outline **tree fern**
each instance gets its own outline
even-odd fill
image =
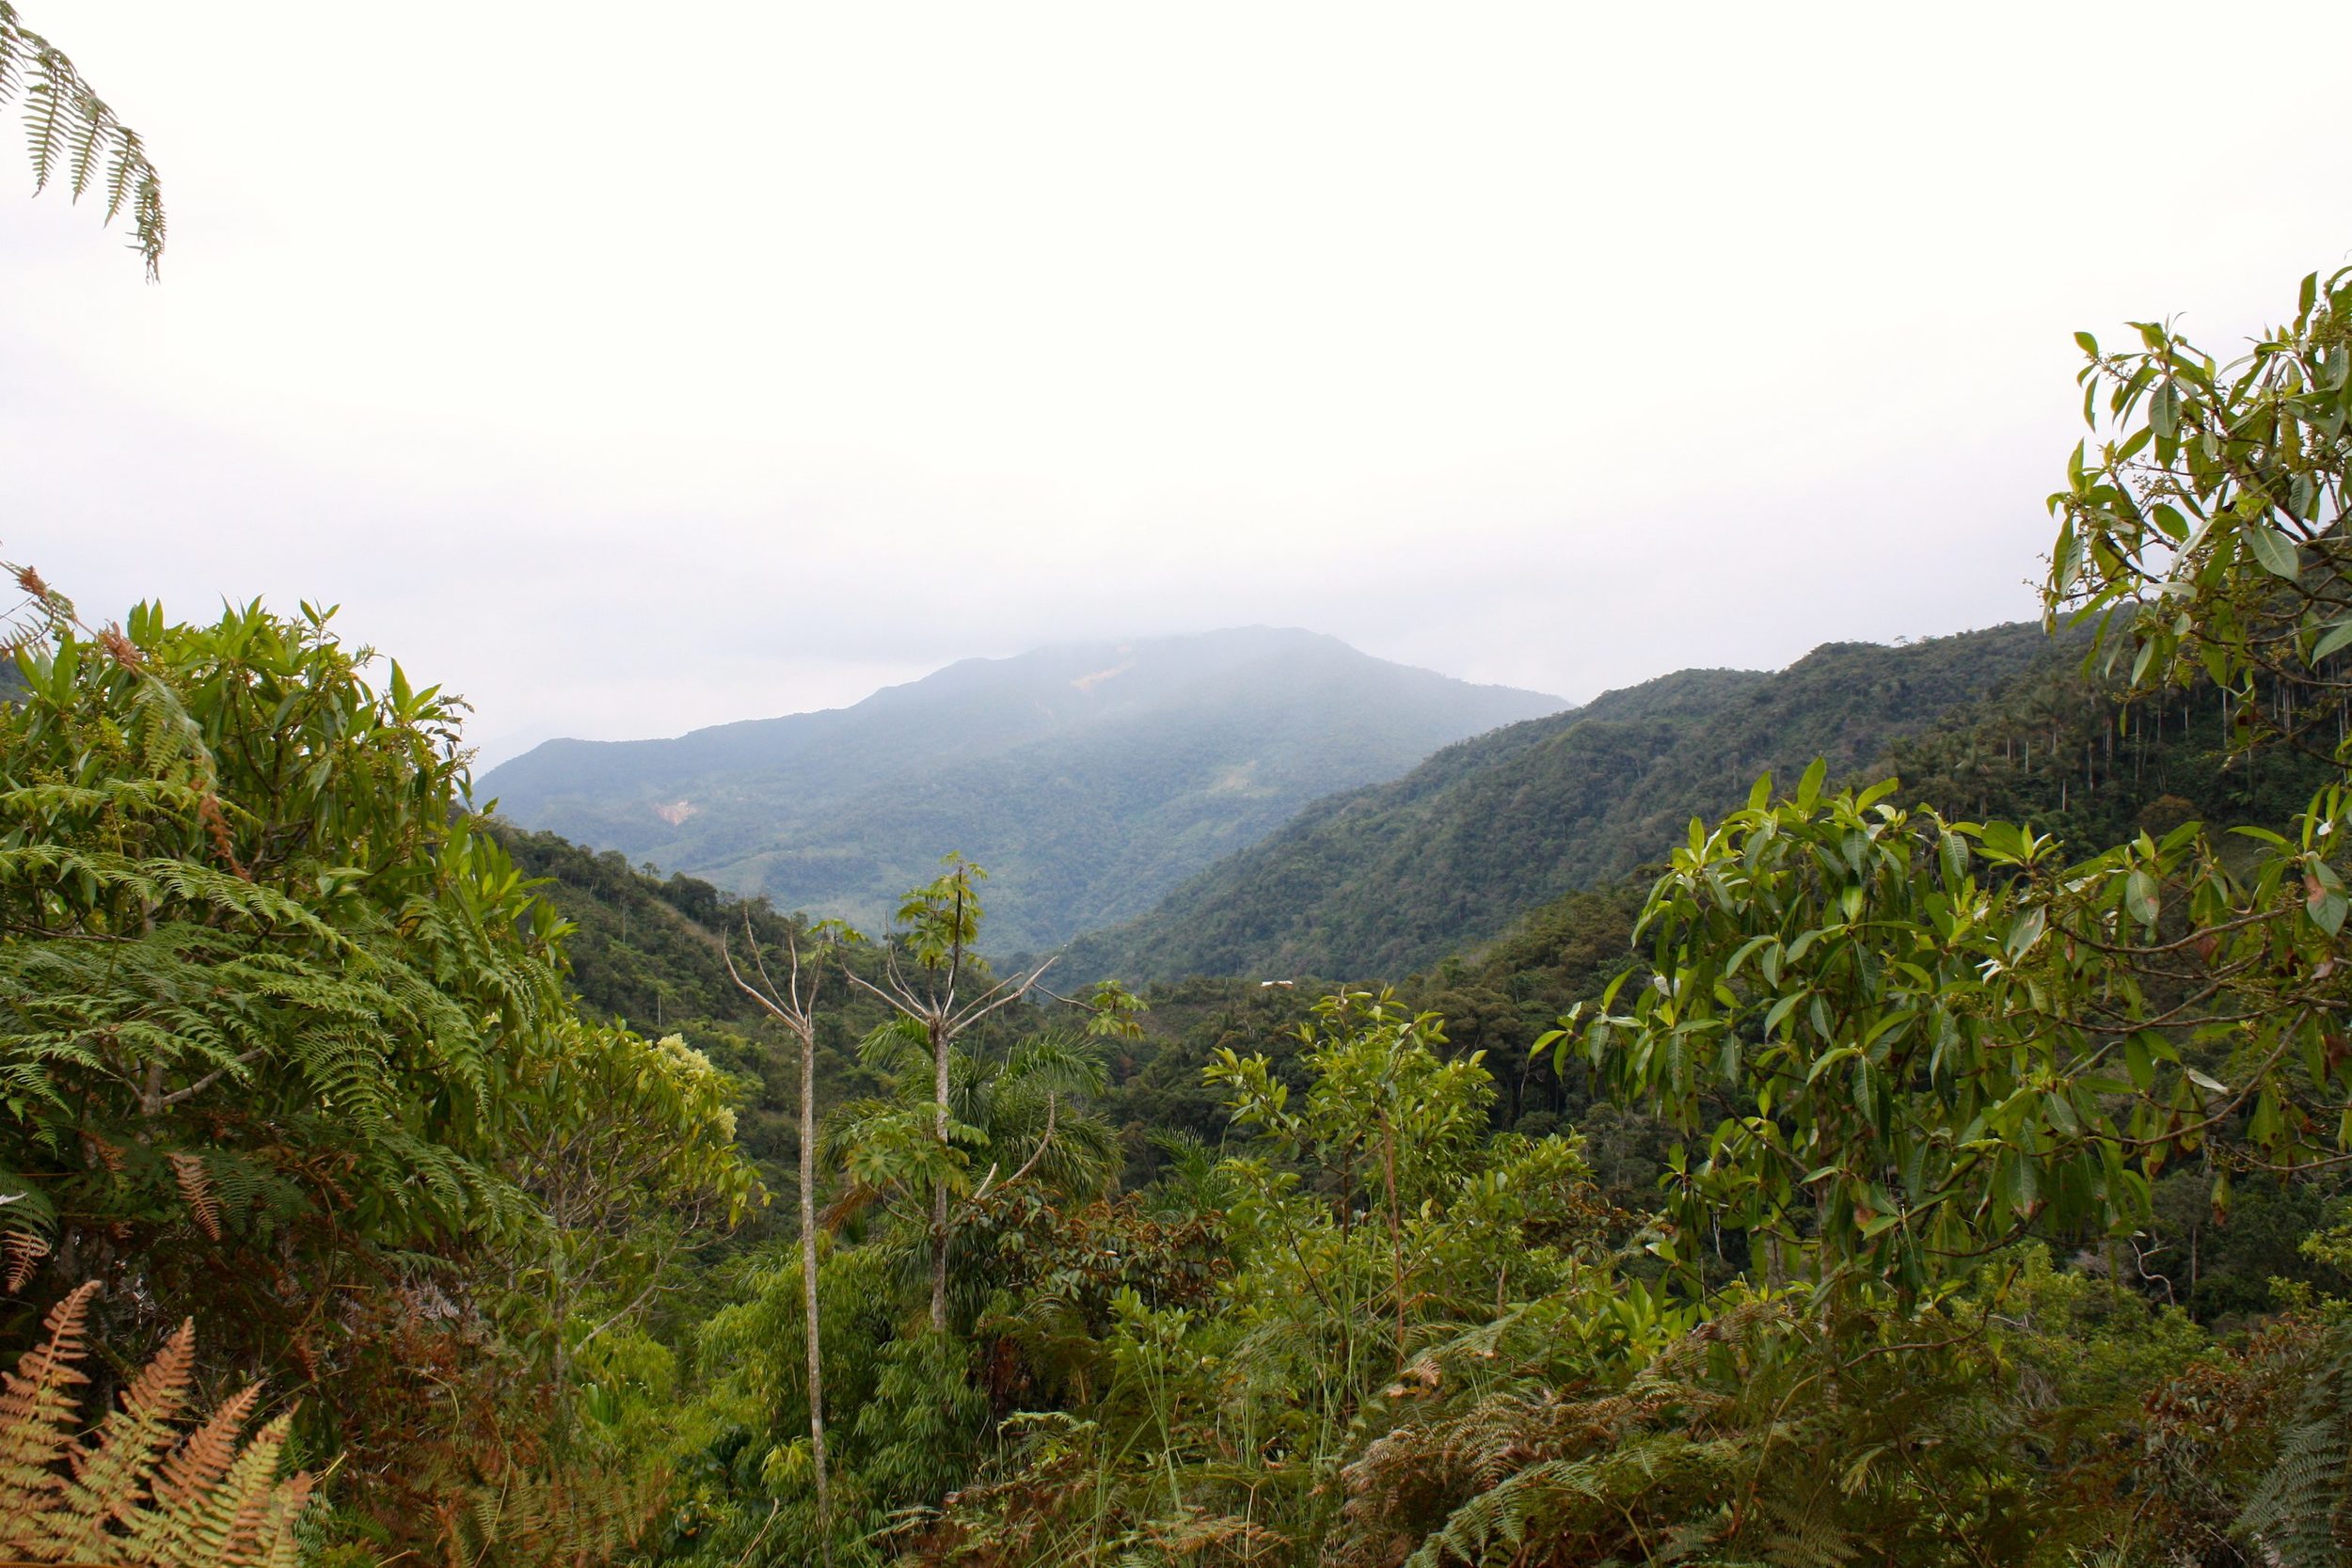
[[[191,1433],[175,1425],[189,1392],[195,1348],[193,1325],[183,1325],[123,1392],[119,1404],[88,1437],[78,1437],[72,1387],[87,1381],[77,1365],[87,1354],[83,1331],[95,1283],[69,1293],[47,1316],[47,1340],[24,1354],[0,1394],[0,1549],[27,1560],[165,1568],[294,1568],[294,1526],[310,1492],[309,1476],[278,1477],[290,1418],[281,1415],[242,1444],[238,1439],[259,1396],[254,1386],[230,1400]]]
[[[12,6],[0,0],[0,105],[21,94],[24,101],[24,125],[37,194],[56,180],[65,184],[73,201],[97,189],[104,198],[103,222],[110,223],[128,209],[134,224],[134,246],[141,255],[150,279],[156,278],[167,234],[158,176],[137,135],[123,124],[80,75],[71,59],[44,38],[24,26]]]
[[[2352,1331],[2340,1331],[2327,1358],[2305,1386],[2295,1417],[2280,1441],[2278,1462],[2240,1518],[2239,1528],[2253,1539],[2280,1568],[2338,1568],[2352,1552]]]

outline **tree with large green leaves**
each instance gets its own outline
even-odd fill
[[[2352,835],[2352,752],[2344,715],[2352,626],[2352,546],[2344,515],[2352,434],[2352,271],[2305,278],[2293,320],[2224,364],[2161,323],[2136,323],[2137,347],[2119,354],[2085,333],[2084,411],[2098,437],[2071,455],[2043,597],[2049,616],[2093,624],[2092,668],[2144,698],[2169,689],[2217,691],[2237,767],[2282,747],[2325,764],[2329,776],[2288,823],[2165,825],[2109,847],[2066,846],[2028,822],[1955,820],[1907,800],[1897,782],[1834,790],[1818,763],[1788,796],[1760,780],[1746,808],[1711,826],[1698,821],[1652,889],[1639,927],[1649,961],[1546,1038],[1563,1062],[1579,1052],[1608,1084],[1662,1112],[1690,1141],[1665,1180],[1672,1229],[1655,1244],[1696,1299],[1724,1236],[1767,1283],[1802,1270],[1824,1313],[1895,1299],[1939,1343],[1960,1330],[1947,1307],[1988,1260],[2035,1238],[2073,1244],[2128,1237],[2149,1220],[2153,1180],[2174,1161],[2202,1165],[2217,1212],[2249,1176],[2305,1181],[2352,1164],[2352,979],[2344,969],[2346,838]],[[2352,1477],[2352,1425],[2339,1415],[2352,1348],[2340,1333],[2333,1352],[2301,1340],[2314,1415],[2241,1524],[2270,1561],[2335,1561],[2348,1525],[2339,1502],[2289,1508],[2280,1497],[2342,1497]]]
[[[2351,780],[2323,787],[2284,834],[2250,823],[2222,836],[2192,822],[2083,857],[2026,824],[1956,821],[1900,806],[1895,784],[1832,793],[1817,768],[1786,799],[1761,781],[1747,809],[1712,827],[1695,823],[1645,911],[1652,976],[1552,1037],[1702,1140],[1673,1179],[1683,1262],[1705,1227],[1728,1224],[1774,1254],[1801,1248],[1825,1278],[1850,1268],[1919,1293],[2028,1232],[2090,1237],[2132,1229],[2147,1215],[2149,1180],[2170,1159],[2214,1152],[2217,1201],[2235,1173],[2308,1171],[2352,1162],[2352,993],[2340,968]],[[2224,367],[2158,324],[2142,324],[2137,351],[2109,355],[2086,335],[2086,410],[2112,437],[2071,459],[2045,596],[2052,615],[2085,614],[2102,623],[2097,653],[2144,688],[2209,680],[2232,698],[2235,744],[2324,746],[2344,768],[2342,646],[2352,640],[2352,553],[2343,517],[2352,404],[2352,274],[2305,280],[2296,319]]]

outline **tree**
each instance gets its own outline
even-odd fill
[[[0,714],[0,1042],[7,1053],[1,1158],[24,1195],[6,1223],[55,1243],[59,1281],[128,1269],[145,1291],[194,1288],[207,1273],[187,1251],[155,1248],[181,1225],[229,1250],[277,1251],[303,1237],[350,1258],[342,1237],[394,1248],[513,1230],[528,1211],[496,1160],[517,1106],[516,1077],[568,1012],[557,969],[562,925],[460,809],[466,781],[453,700],[392,668],[378,690],[316,609],[284,621],[255,606],[228,610],[213,626],[173,625],[152,605],[135,609],[125,629],[87,630],[56,599],[17,662],[24,693]],[[215,1277],[252,1315],[275,1269],[239,1265]]]
[[[2088,361],[2081,374],[2086,422],[2107,435],[2093,454],[2087,440],[2070,457],[2067,486],[2049,499],[2059,525],[2043,594],[2050,613],[2088,617],[2101,629],[2104,657],[2127,664],[2134,683],[2181,685],[2201,673],[2237,698],[2233,736],[2242,748],[2275,740],[2316,747],[2341,762],[2346,673],[2336,654],[2352,641],[2352,537],[2345,530],[2348,460],[2352,460],[2352,269],[2303,279],[2293,323],[2266,333],[2243,358],[2223,366],[2163,323],[2137,323],[2137,349],[2106,352],[2089,332],[2075,335]]]
[[[63,183],[75,202],[95,189],[103,195],[105,224],[128,209],[135,223],[133,247],[141,254],[150,281],[157,278],[167,226],[158,176],[137,134],[121,123],[63,53],[40,35],[24,26],[13,6],[0,0],[0,106],[21,92],[37,195],[55,182]]]
[[[885,974],[879,984],[845,969],[848,979],[891,1007],[919,1037],[931,1062],[933,1088],[928,1181],[930,1189],[930,1316],[933,1333],[945,1334],[948,1326],[947,1284],[952,1228],[950,1171],[961,1167],[950,1107],[951,1067],[957,1043],[974,1025],[1036,992],[1053,959],[993,984],[972,952],[984,913],[976,891],[987,871],[951,851],[943,876],[906,894],[897,915],[897,932],[885,950]],[[1097,1033],[1131,1033],[1140,1004],[1120,986],[1104,981],[1086,1000],[1069,1002],[1089,1013],[1089,1029]],[[916,978],[908,978],[898,961],[902,948],[916,965]],[[1043,1143],[1052,1142],[1051,1101]],[[969,981],[981,989],[974,995],[960,990]]]
[[[2285,834],[2243,826],[2230,853],[2194,821],[2079,859],[2026,824],[1959,822],[1897,806],[1892,784],[1833,795],[1818,764],[1789,799],[1760,781],[1747,809],[1710,828],[1695,822],[1643,916],[1656,977],[1616,1013],[1617,992],[1553,1039],[1707,1140],[1676,1184],[1683,1261],[1703,1220],[1812,1250],[1828,1274],[1851,1265],[1915,1292],[2021,1235],[2128,1232],[2147,1214],[2149,1181],[2168,1161],[2227,1139],[2214,1196],[2226,1203],[2232,1171],[2306,1172],[2352,1163],[2352,994],[2341,971],[2346,831],[2352,824],[2340,649],[2352,641],[2352,547],[2344,518],[2352,404],[2352,273],[2305,280],[2296,318],[2226,369],[2156,324],[2141,324],[2139,351],[2108,356],[2086,334],[2086,416],[2106,415],[2115,438],[2072,456],[2045,596],[2050,614],[2090,617],[2102,634],[2092,655],[2147,690],[2208,678],[2234,700],[2233,745],[2328,747],[2335,772]]]
[[[1097,1192],[1115,1173],[1116,1134],[1085,1103],[1103,1090],[1107,1076],[1099,1053],[1086,1038],[1044,1032],[1016,1041],[999,1056],[959,1043],[950,1049],[945,1101],[939,1101],[929,1039],[919,1022],[901,1018],[876,1030],[861,1044],[862,1060],[883,1075],[888,1091],[840,1106],[834,1148],[849,1187],[839,1206],[845,1213],[878,1205],[907,1232],[923,1238],[933,1333],[944,1333],[953,1321],[937,1240],[945,1236],[951,1259],[957,1241],[993,1200],[1002,1200],[1030,1182],[1065,1196]],[[942,1103],[947,1108],[946,1143],[933,1133]]]
[[[787,931],[787,983],[780,990],[770,975],[748,920],[745,926],[746,942],[760,978],[755,986],[736,968],[730,952],[726,957],[728,973],[739,989],[795,1037],[801,1047],[799,1167],[799,1215],[812,1475],[817,1502],[818,1534],[828,1563],[831,1560],[833,1528],[825,1436],[818,1289],[818,1247],[816,1211],[816,1058],[818,1044],[818,1005],[826,962],[836,959],[840,944],[863,941],[855,931],[838,922],[821,922],[810,930],[811,946],[804,973],[799,938]]]
[[[10,1289],[36,1307],[103,1279],[102,1335],[124,1362],[187,1316],[207,1323],[203,1378],[265,1373],[320,1395],[305,1402],[303,1448],[342,1450],[349,1501],[418,1546],[445,1528],[440,1509],[488,1474],[502,1491],[563,1492],[571,1367],[677,1282],[677,1264],[756,1196],[733,1132],[734,1084],[684,1046],[581,1022],[563,981],[564,925],[472,816],[457,701],[338,641],[325,610],[284,619],[250,605],[193,626],[141,605],[123,626],[90,627],[30,570],[17,570],[28,602],[10,637],[17,688],[0,710],[0,1217]]]
[[[562,1043],[520,1063],[511,1093],[517,1110],[501,1165],[551,1229],[548,1246],[526,1255],[509,1291],[542,1323],[552,1384],[561,1392],[578,1357],[603,1336],[642,1316],[659,1293],[677,1289],[679,1267],[700,1243],[731,1229],[764,1195],[735,1142],[734,1083],[675,1035],[649,1040],[622,1028],[565,1019],[554,1030]]]

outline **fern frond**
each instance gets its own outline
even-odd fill
[[[22,84],[21,57],[27,48],[27,37],[18,24],[12,8],[0,3],[0,103],[5,103],[16,95]]]
[[[71,108],[72,124],[68,135],[68,186],[71,199],[77,201],[89,190],[101,167],[113,119],[112,111],[84,86],[76,94]]]
[[[259,1385],[250,1386],[222,1404],[161,1464],[153,1485],[159,1513],[177,1518],[193,1518],[200,1513],[203,1503],[229,1472],[237,1453],[237,1438],[260,1396]]]
[[[557,1568],[561,1565],[609,1562],[636,1548],[667,1502],[671,1476],[660,1468],[628,1477],[595,1473],[575,1478],[524,1473],[510,1474],[498,1482],[471,1489],[461,1508],[453,1509],[444,1518],[442,1550],[451,1568],[477,1568],[488,1562]]]
[[[110,1413],[91,1441],[70,1455],[71,1481],[61,1489],[61,1517],[74,1525],[70,1541],[54,1524],[51,1530],[67,1554],[85,1561],[112,1557],[116,1540],[106,1528],[111,1524],[128,1526],[149,1497],[150,1481],[158,1460],[179,1435],[173,1423],[186,1402],[194,1365],[194,1328],[191,1321],[178,1330],[124,1392],[119,1408]]]
[[[51,1246],[46,1238],[29,1227],[12,1224],[0,1238],[0,1268],[5,1268],[5,1282],[8,1292],[12,1294],[22,1290],[34,1275],[42,1259],[50,1254]]]
[[[211,1240],[217,1242],[222,1239],[219,1205],[212,1187],[205,1163],[199,1156],[184,1151],[172,1151],[167,1157],[196,1226]]]
[[[34,171],[36,195],[44,190],[55,174],[77,76],[70,60],[43,40],[35,50],[32,61],[36,79],[27,92],[26,133]]]
[[[40,36],[22,26],[13,8],[0,5],[0,105],[22,94],[25,106],[24,120],[38,196],[62,172],[72,198],[77,200],[103,181],[107,199],[103,221],[110,224],[128,205],[134,217],[133,248],[140,252],[150,281],[155,280],[166,241],[166,225],[158,175],[139,140],[82,79],[70,58]]]
[[[22,1522],[33,1520],[55,1506],[65,1483],[58,1468],[72,1449],[75,1401],[70,1390],[88,1381],[76,1365],[86,1353],[83,1336],[88,1304],[99,1287],[92,1281],[78,1288],[55,1306],[44,1321],[46,1339],[21,1357],[16,1369],[0,1381],[0,1544],[15,1544]]]
[[[141,168],[146,161],[142,143],[136,133],[117,124],[111,138],[111,154],[108,160],[105,188],[106,202],[103,221],[110,222],[121,213],[130,200]]]
[[[2238,1520],[2237,1530],[2254,1539],[2280,1568],[2338,1568],[2352,1552],[2352,1332],[2344,1332],[2303,1388],[2294,1422],[2281,1440],[2278,1461]]]
[[[133,206],[135,230],[133,246],[141,256],[149,281],[159,278],[160,260],[167,244],[167,218],[160,192],[160,180],[141,150],[134,154],[138,171]]]

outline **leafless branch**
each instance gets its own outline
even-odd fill
[[[1044,1130],[1037,1147],[1013,1175],[1002,1183],[1002,1189],[1009,1190],[1025,1179],[1037,1164],[1051,1145],[1057,1129],[1057,1093],[1049,1092],[1047,1099],[1048,1113]],[[973,1214],[991,1191],[999,1189],[995,1178],[999,1165],[992,1164],[989,1172],[961,1211],[958,1223]]]
[[[217,1083],[234,1069],[248,1066],[267,1053],[266,1048],[256,1048],[244,1053],[183,1088],[163,1096],[156,1102],[159,1109],[168,1109],[199,1095]]]

